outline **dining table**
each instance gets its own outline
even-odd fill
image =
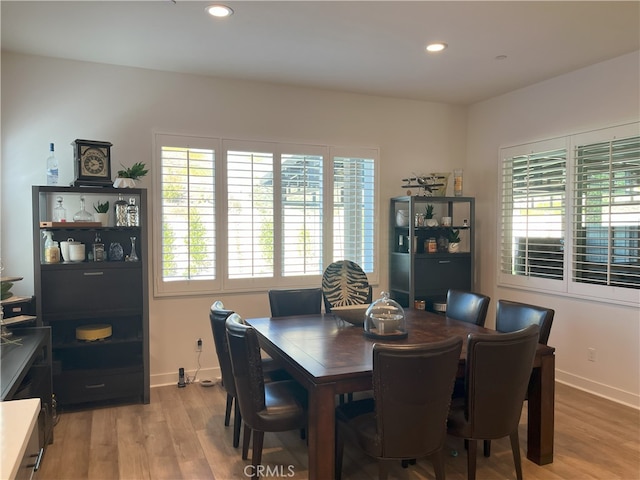
[[[455,336],[464,339],[457,376],[463,377],[466,354],[466,338],[471,333],[494,333],[496,331],[470,323],[455,320],[443,314],[407,308],[405,313],[408,336],[402,339],[370,338],[364,335],[363,327],[349,324],[329,313],[283,317],[248,318],[245,322],[255,329],[262,348],[308,391],[308,459],[309,479],[323,479],[334,478],[335,462],[334,446],[335,440],[335,417],[336,399],[338,395],[372,390],[372,351],[374,343],[421,344],[443,340]],[[549,345],[538,344],[528,391],[527,426],[527,458],[540,465],[551,463],[553,459],[555,369],[555,349]]]

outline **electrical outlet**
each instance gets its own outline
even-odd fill
[[[597,361],[596,360],[596,349],[592,347],[589,347],[587,350],[587,360],[593,362]]]
[[[198,338],[196,342],[195,351],[197,352],[201,352],[202,350],[202,339],[200,338]]]

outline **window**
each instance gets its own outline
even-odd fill
[[[625,288],[640,288],[640,136],[610,140],[596,143],[587,143],[580,137],[575,146],[575,157],[573,239],[575,254],[572,267],[572,280],[577,283],[611,286]]]
[[[213,291],[247,291],[284,286],[319,286],[324,267],[335,259],[347,259],[360,263],[372,282],[377,282],[375,220],[377,207],[375,189],[377,149],[339,149],[326,146],[288,144],[156,135],[156,150],[161,166],[157,182],[160,208],[156,230],[160,239],[156,246],[162,255],[156,257],[156,295],[209,293]]]
[[[499,279],[501,285],[522,287],[638,304],[640,284],[640,140],[637,123],[558,139],[501,149],[501,197]]]

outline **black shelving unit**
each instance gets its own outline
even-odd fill
[[[465,290],[473,290],[474,281],[475,247],[474,243],[475,215],[475,200],[471,197],[449,197],[403,196],[390,199],[389,248],[389,287],[392,298],[405,307],[414,306],[415,300],[425,300],[427,310],[432,308],[434,302],[445,302],[447,290],[453,288]],[[448,253],[446,238],[450,228],[458,230],[461,238],[460,249],[455,253]],[[432,205],[437,225],[427,226],[427,221],[416,221],[416,214],[425,214],[428,205]],[[430,254],[427,245],[430,238],[434,238],[438,247],[436,252]],[[452,217],[452,226],[442,226],[442,217]],[[400,224],[403,218],[407,218],[408,224]],[[400,210],[406,211],[406,215],[397,215]]]
[[[149,403],[150,382],[149,377],[148,284],[147,223],[146,218],[147,204],[146,189],[116,189],[108,187],[68,187],[34,186],[32,190],[33,210],[33,244],[36,309],[38,321],[52,328],[53,390],[60,405],[74,405],[89,402],[116,401],[138,401]],[[107,200],[113,205],[121,193],[126,199],[135,198],[140,213],[138,226],[86,226],[69,221],[41,227],[41,222],[50,221],[57,197],[62,195],[68,216],[72,218],[81,195],[85,197],[85,209],[89,210],[93,204]],[[131,248],[131,237],[136,237],[135,244],[138,261],[90,261],[48,264],[43,262],[43,230],[53,231],[55,242],[71,238],[84,244],[88,253],[98,232],[107,252],[111,243],[120,243],[127,255]],[[104,339],[92,341],[76,340],[76,328],[96,324],[111,325],[112,335]]]

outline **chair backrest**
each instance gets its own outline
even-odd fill
[[[322,296],[322,288],[295,289],[287,289],[269,290],[268,293],[272,317],[277,317],[294,315],[321,314]]]
[[[359,265],[349,260],[341,260],[330,264],[324,271],[322,279],[322,289],[326,312],[330,312],[333,306],[338,306],[353,305],[371,303],[372,291],[371,287],[368,282],[367,276]]]
[[[444,443],[446,435],[446,422],[455,378],[459,363],[462,346],[462,338],[453,337],[446,340],[427,344],[411,345],[376,344],[373,348],[373,383],[376,408],[377,433],[380,449],[379,456],[389,458],[418,458],[429,454],[441,448]]]
[[[503,332],[510,332],[520,330],[532,324],[537,324],[540,328],[539,343],[547,345],[554,316],[554,310],[533,305],[504,300],[499,300],[496,309],[496,330]]]
[[[450,289],[447,294],[447,300],[446,313],[447,317],[481,326],[484,326],[487,312],[490,301],[490,297],[477,293],[466,291]]]
[[[209,315],[217,356],[221,371],[222,384],[228,394],[234,397],[236,396],[236,391],[231,362],[226,332],[226,321],[229,316],[235,312],[224,309],[222,302],[216,301],[211,306]]]
[[[252,428],[256,423],[257,413],[265,409],[265,392],[260,347],[256,332],[251,326],[245,324],[240,316],[234,312],[226,321],[226,329],[230,355],[236,388],[237,400],[243,420]]]
[[[470,438],[489,439],[501,438],[511,434],[518,425],[532,369],[539,336],[539,325],[531,325],[523,330],[510,333],[482,334],[469,334],[467,342],[467,353],[465,383],[466,416],[470,426]]]

